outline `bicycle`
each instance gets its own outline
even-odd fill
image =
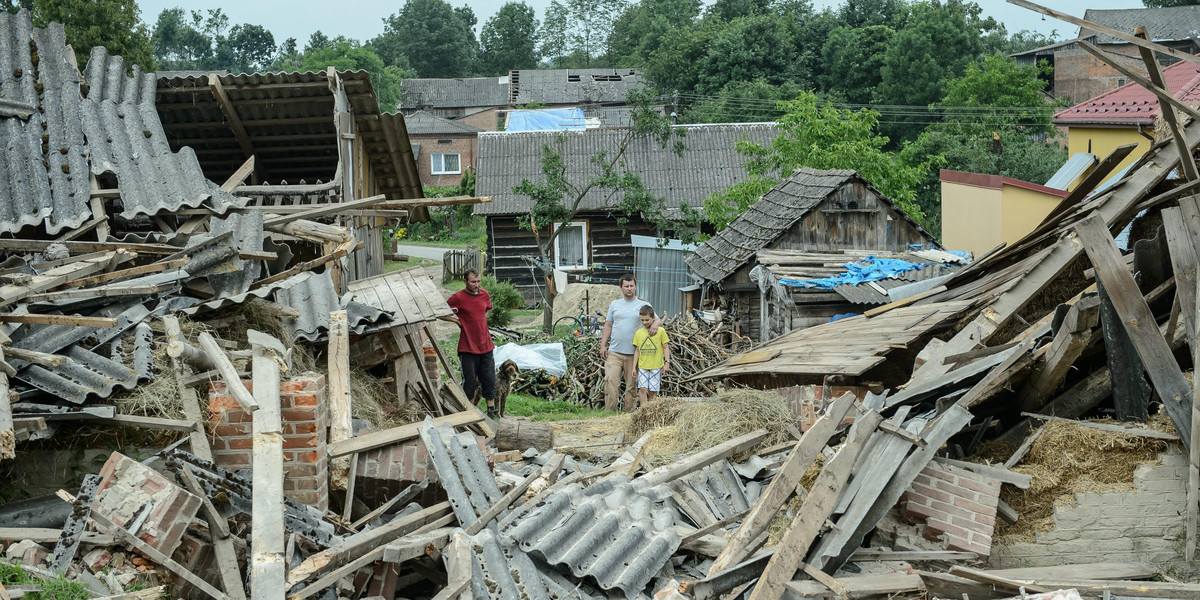
[[[560,327],[568,327],[567,333],[573,337],[584,337],[597,335],[602,331],[605,324],[605,317],[600,311],[596,311],[594,315],[588,315],[585,306],[586,299],[578,304],[579,314],[575,316],[565,316],[555,320],[553,331],[558,332]]]

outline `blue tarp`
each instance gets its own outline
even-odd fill
[[[930,263],[913,263],[896,259],[879,259],[871,256],[859,262],[848,263],[843,266],[847,269],[846,273],[824,278],[803,280],[789,279],[779,279],[780,284],[795,287],[832,289],[840,285],[856,285],[864,282],[882,280],[908,271],[920,269]]]
[[[506,131],[512,132],[531,131],[542,131],[585,130],[585,118],[582,108],[567,108],[565,109],[533,110],[515,110],[510,113],[507,122]]]

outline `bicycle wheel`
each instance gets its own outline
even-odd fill
[[[559,335],[560,332],[569,335],[578,335],[581,330],[581,323],[577,317],[565,316],[556,320],[554,323],[553,331],[555,335]],[[560,327],[565,327],[565,330],[560,330]]]

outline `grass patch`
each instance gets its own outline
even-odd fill
[[[460,279],[455,279],[451,281],[443,283],[442,286],[443,288],[453,292],[462,291],[465,287],[465,282]]]
[[[41,591],[29,593],[24,596],[32,600],[87,600],[91,596],[85,584],[69,581],[62,577],[47,581],[41,581],[17,566],[4,561],[0,560],[0,583],[7,585],[27,585],[36,584],[41,586]]]
[[[412,256],[407,261],[393,261],[391,260],[385,261],[385,272],[391,272],[418,266],[433,266],[441,263],[437,260]]]
[[[621,413],[579,406],[570,402],[558,400],[549,400],[522,393],[512,393],[507,397],[506,408],[506,416],[519,417],[532,417],[532,421],[548,421],[571,420],[616,416]],[[481,411],[486,409],[486,405],[482,400],[479,406]]]

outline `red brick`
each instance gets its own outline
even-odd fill
[[[219,453],[215,453],[216,462],[223,467],[233,466],[242,467],[249,467],[252,463],[250,452],[228,451]]]
[[[983,504],[962,498],[955,498],[954,505],[979,514],[994,515],[996,510],[995,506],[989,508]]]
[[[947,547],[952,550],[972,552],[985,557],[990,555],[990,546],[987,546],[971,542],[955,536],[947,536]]]
[[[969,531],[945,521],[932,518],[926,521],[926,528],[947,534],[951,536],[956,536],[966,540],[971,536]]]
[[[943,470],[937,467],[929,467],[924,470],[923,473],[928,475],[933,478],[938,479],[952,483],[957,483],[958,479],[957,475]]]
[[[955,506],[935,500],[930,503],[931,508],[944,514],[947,518],[954,515],[960,516],[966,518],[970,518],[973,516],[971,512],[960,507]]]
[[[314,463],[318,462],[318,452],[295,452],[295,460],[301,462],[310,463]]]
[[[961,477],[959,483],[963,487],[978,492],[982,495],[997,495],[1000,491],[1001,481],[989,478],[975,479],[965,477]]]
[[[253,447],[253,439],[250,437],[230,437],[225,439],[229,449],[233,450],[252,449]]]
[[[284,472],[290,477],[314,477],[319,473],[318,465],[309,463],[293,463],[284,465]]]
[[[929,476],[922,472],[915,478],[914,483],[924,485],[928,487],[933,485],[933,479]]]
[[[209,399],[208,408],[209,411],[214,413],[231,409],[236,409],[240,407],[234,398],[230,396],[218,395],[210,395]]]
[[[227,385],[222,381],[211,381],[209,389],[209,394],[210,400],[215,395],[227,395]]]
[[[299,379],[280,382],[280,395],[294,395],[303,391],[305,387],[306,381],[305,379]]]
[[[937,480],[934,487],[945,492],[957,497],[961,497],[971,500],[975,500],[978,495],[973,491],[943,480]]]
[[[314,410],[310,409],[302,410],[290,409],[281,411],[281,416],[284,422],[301,421],[315,421],[317,417]]]
[[[972,518],[965,518],[954,516],[949,520],[954,524],[976,534],[990,536],[993,528],[978,522]]]
[[[943,512],[935,510],[927,506],[910,503],[905,508],[905,512],[904,517],[907,522],[912,523],[918,523],[923,522],[930,518],[939,518],[945,516]]]
[[[292,405],[295,407],[314,407],[318,406],[318,399],[316,395],[310,394],[296,395],[292,400]]]
[[[316,448],[318,445],[318,441],[316,437],[311,435],[304,435],[302,436],[285,436],[283,440],[283,448],[287,449],[304,448]]]
[[[316,434],[318,430],[316,423],[310,422],[306,423],[304,422],[290,423],[286,428],[290,433],[297,434]]]
[[[250,427],[244,424],[231,424],[227,425],[220,425],[213,428],[213,435],[220,437],[233,436],[245,436],[251,434]]]
[[[943,491],[936,490],[923,485],[913,484],[910,489],[914,493],[919,494],[922,496],[944,502],[951,502],[951,496]]]
[[[975,521],[990,528],[994,528],[995,522],[994,516],[983,514],[978,514],[978,513],[973,516]]]

